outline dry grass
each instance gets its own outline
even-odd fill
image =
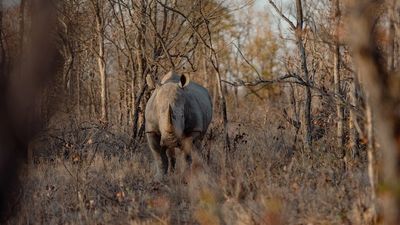
[[[370,199],[368,182],[365,165],[366,156],[362,153],[361,157],[345,168],[337,150],[331,147],[334,142],[333,136],[328,129],[324,137],[316,142],[312,153],[304,152],[299,142],[293,149],[294,131],[277,115],[266,119],[242,117],[233,114],[230,133],[234,141],[234,149],[228,155],[223,149],[222,132],[216,124],[211,129],[204,143],[204,149],[196,158],[193,171],[186,183],[179,174],[167,178],[161,182],[155,182],[151,156],[144,143],[133,153],[119,152],[112,155],[101,150],[107,145],[94,146],[93,142],[86,140],[86,144],[80,147],[85,149],[84,154],[54,157],[50,160],[43,160],[28,168],[29,174],[22,175],[24,190],[21,194],[20,214],[8,222],[11,224],[205,224],[269,224],[273,225],[286,224],[368,224]]]

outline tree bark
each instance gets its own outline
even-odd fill
[[[76,107],[77,119],[78,123],[80,123],[81,117],[81,85],[80,78],[81,74],[79,70],[77,69],[75,69],[76,77]],[[80,57],[78,55],[77,60],[77,65],[81,65]],[[74,54],[73,52],[72,54]]]
[[[104,32],[105,32],[104,25],[104,21],[102,9],[103,6],[101,0],[97,0],[95,4],[96,16],[96,27],[98,46],[98,54],[97,58],[98,68],[100,77],[100,81],[101,95],[100,93],[101,101],[101,121],[106,123],[108,122],[107,103],[107,79],[106,68],[105,53]]]
[[[344,110],[342,106],[341,99],[342,98],[341,87],[340,65],[340,47],[338,43],[335,44],[334,57],[334,72],[333,70],[334,78],[334,90],[336,98],[337,123],[337,130],[336,134],[337,142],[337,147],[341,149],[343,148],[344,142]],[[344,155],[345,157],[345,152]]]
[[[397,0],[391,0],[388,4],[388,14],[389,18],[388,29],[389,44],[388,49],[388,71],[392,72],[393,71],[395,70],[396,66],[396,37],[395,39],[396,31],[396,21],[395,21],[397,5]]]
[[[349,126],[349,142],[350,148],[352,152],[353,157],[355,157],[359,155],[358,148],[358,134],[357,129],[356,127],[358,123],[358,119],[357,115],[354,110],[349,110],[349,122],[348,120]],[[352,108],[354,108],[354,109],[358,107],[357,95],[357,91],[359,86],[358,75],[357,73],[353,73],[353,80],[350,87],[350,103]]]
[[[133,116],[133,114],[131,114],[133,106],[128,105],[134,102],[136,98],[135,85],[136,87],[136,77],[135,73],[136,69],[132,46],[129,41],[127,27],[125,21],[125,17],[122,8],[122,4],[123,4],[121,0],[118,0],[118,5],[121,22],[124,38],[124,42],[128,50],[128,54],[131,67],[131,80],[130,84],[131,92],[132,93],[128,94],[128,90],[129,88],[127,84],[126,87],[126,114],[127,112],[126,119],[126,125],[129,126],[130,124],[130,120]],[[126,77],[128,82],[129,75],[127,73]],[[137,35],[141,35],[140,33]]]
[[[135,78],[136,87],[131,87],[136,89],[132,89],[133,96],[136,97],[132,100],[133,108],[133,139],[136,139],[140,128],[139,123],[139,119],[141,111],[141,102],[143,98],[146,88],[145,80],[144,76],[146,65],[146,55],[145,48],[146,44],[145,37],[147,28],[146,26],[146,22],[144,18],[146,18],[147,6],[147,1],[142,0],[140,4],[140,18],[139,20],[140,28],[139,32],[137,36],[136,43],[138,47],[136,58],[138,65],[138,69]]]
[[[217,82],[217,86],[220,100],[221,111],[224,125],[224,130],[225,146],[229,152],[230,150],[230,142],[228,130],[228,119],[227,112],[226,101],[225,96],[223,92],[221,78],[221,73],[220,75],[219,71],[216,71]]]
[[[310,79],[308,67],[307,62],[307,58],[306,51],[304,43],[303,26],[304,21],[303,16],[303,9],[301,0],[296,0],[296,20],[297,18],[296,37],[297,45],[300,55],[303,78],[306,83],[305,90],[305,100],[304,109],[303,124],[305,124],[305,137],[304,137],[307,150],[311,150],[312,144],[312,116],[311,112],[312,108],[312,97],[310,85]]]
[[[375,222],[376,218],[376,208],[375,204],[376,200],[376,195],[375,174],[375,170],[374,166],[375,162],[375,153],[374,132],[372,108],[369,102],[369,98],[367,95],[366,108],[366,124],[367,134],[368,144],[367,148],[368,168],[368,174],[371,191],[371,193],[372,207],[371,205],[373,215],[372,216],[373,221]]]
[[[340,62],[341,64],[340,52],[339,33],[338,33],[340,26],[340,7],[339,0],[334,1],[334,10],[335,20],[334,49],[334,65],[333,69],[334,81],[334,91],[336,98],[337,123],[337,146],[339,149],[343,149],[344,141],[344,110],[342,106],[341,100],[342,96],[341,85]],[[347,156],[345,150],[343,156]]]

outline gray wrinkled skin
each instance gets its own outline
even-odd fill
[[[193,142],[198,149],[202,139],[207,130],[212,118],[212,103],[208,92],[205,88],[194,82],[189,82],[186,76],[176,74],[171,72],[162,79],[161,86],[156,88],[146,106],[145,116],[146,118],[146,134],[149,146],[152,151],[157,164],[158,176],[161,176],[173,171],[175,167],[175,148],[179,148],[184,152],[187,163],[191,165],[191,154]]]

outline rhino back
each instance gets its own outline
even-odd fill
[[[185,121],[186,125],[186,129],[190,132],[195,131],[200,131],[203,133],[205,133],[211,121],[212,117],[212,105],[210,97],[208,92],[205,88],[194,82],[190,82],[190,84],[184,89],[185,93],[186,102],[185,109],[185,117],[187,121]]]

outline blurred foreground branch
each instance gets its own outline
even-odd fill
[[[382,190],[385,193],[382,195],[384,224],[397,224],[400,220],[400,196],[398,191],[400,187],[400,116],[399,112],[400,102],[400,94],[398,90],[400,82],[399,77],[393,74],[389,74],[385,67],[384,58],[378,47],[378,36],[374,30],[379,12],[379,8],[385,1],[361,0],[351,2],[352,14],[351,26],[352,34],[350,38],[359,72],[361,76],[365,81],[365,90],[369,97],[369,103],[371,108],[375,114],[376,122],[376,133],[383,152],[383,179]],[[369,157],[369,161],[370,179],[372,191],[372,200],[374,201],[375,191],[373,173],[373,157]]]
[[[13,66],[11,71],[2,66],[0,69],[0,221],[8,218],[12,213],[16,213],[16,208],[20,192],[18,184],[18,171],[21,163],[21,159],[25,157],[28,151],[28,145],[30,140],[41,126],[41,122],[36,114],[40,94],[49,79],[56,73],[56,69],[59,65],[61,61],[57,47],[55,31],[56,26],[55,11],[51,2],[47,0],[33,0],[30,5],[31,9],[31,32],[29,36],[29,42],[17,57]],[[0,66],[6,61],[7,50],[2,46],[1,50]],[[2,19],[4,7],[0,7],[0,26],[3,26]],[[3,36],[0,36],[0,42],[4,41]]]

